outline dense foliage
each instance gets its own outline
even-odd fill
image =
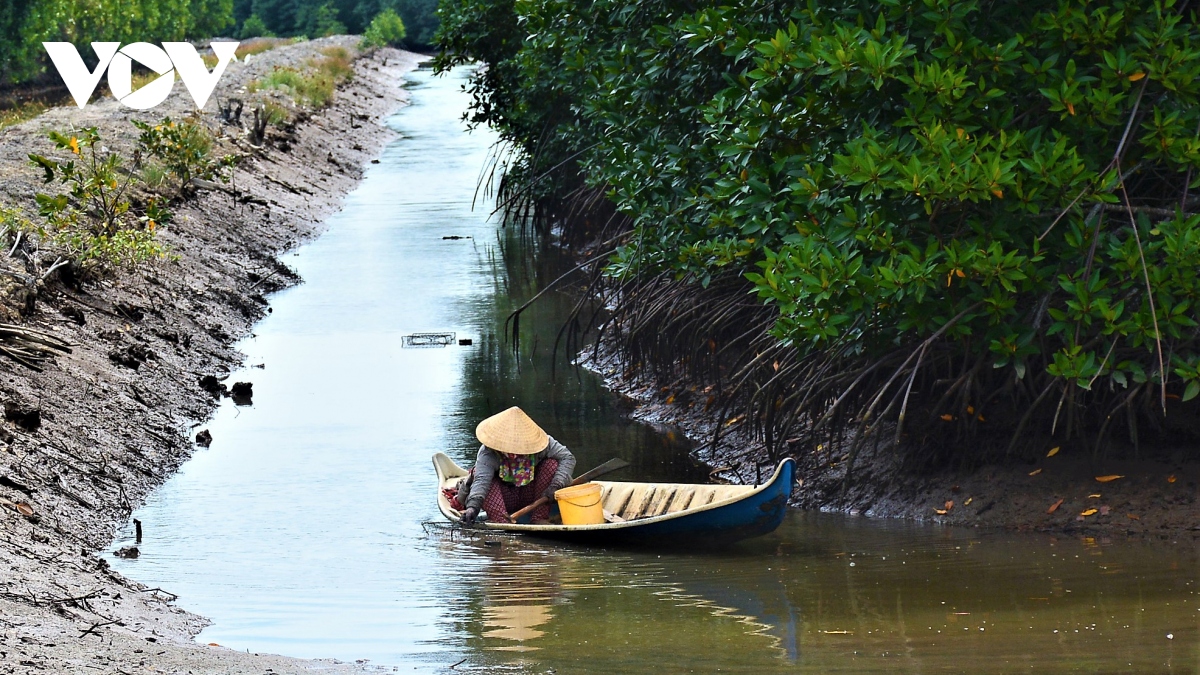
[[[93,41],[156,42],[212,37],[219,34],[232,23],[233,0],[8,0],[0,6],[0,84],[26,81],[46,71],[48,60],[41,43],[45,41],[67,41],[83,46]]]
[[[362,42],[364,46],[372,47],[393,46],[400,46],[406,35],[406,28],[400,16],[393,11],[394,10],[389,9],[382,12],[374,18],[364,33]]]
[[[487,64],[473,79],[473,120],[493,125],[520,155],[511,169],[509,193],[533,198],[566,221],[578,221],[579,201],[602,191],[633,228],[607,269],[626,284],[662,274],[698,289],[732,275],[775,312],[770,334],[791,353],[795,377],[757,409],[760,417],[787,405],[800,406],[786,418],[811,430],[836,410],[868,437],[882,419],[907,424],[930,438],[1001,428],[1004,446],[1034,422],[1051,432],[1101,441],[1113,426],[1125,425],[1135,446],[1139,419],[1161,430],[1171,423],[1168,410],[1200,395],[1197,307],[1200,295],[1200,35],[1193,10],[1172,0],[1045,0],[1023,3],[935,0],[787,4],[754,1],[736,6],[666,0],[442,0],[441,66],[477,59]],[[781,361],[769,362],[758,380],[777,384]]]
[[[390,11],[399,16],[407,29],[406,46],[415,47],[429,46],[437,29],[436,0],[235,0],[234,13],[244,37],[267,35],[321,37],[334,34],[365,34],[374,19],[381,14]]]
[[[6,0],[0,4],[0,85],[26,82],[46,73],[49,62],[41,43],[45,41],[68,41],[80,46],[87,59],[86,45],[92,41],[153,42],[206,39],[217,36],[255,37],[273,35],[319,37],[336,34],[360,34],[366,32],[374,18],[388,11],[398,15],[407,28],[404,46],[419,47],[431,45],[437,27],[436,0]]]

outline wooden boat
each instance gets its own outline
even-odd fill
[[[594,481],[602,487],[601,500],[608,522],[592,525],[577,525],[514,523],[479,523],[485,529],[522,533],[590,544],[726,543],[769,533],[779,526],[784,516],[795,476],[795,462],[791,458],[782,460],[771,478],[764,484],[758,486]],[[456,522],[461,517],[442,493],[442,488],[453,488],[467,472],[442,452],[432,456],[438,480],[437,500],[440,511],[449,520]]]

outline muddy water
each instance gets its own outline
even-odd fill
[[[1197,551],[1191,543],[1143,543],[974,532],[793,512],[776,534],[721,552],[605,551],[454,531],[438,522],[429,456],[440,449],[461,460],[473,453],[472,428],[479,418],[513,403],[521,404],[589,466],[615,455],[634,462],[627,476],[704,481],[705,469],[691,463],[672,435],[629,423],[596,380],[554,359],[552,345],[570,298],[551,294],[522,320],[522,357],[514,357],[500,336],[506,312],[537,291],[538,279],[563,262],[529,248],[522,264],[504,263],[503,248],[529,244],[471,204],[493,138],[485,132],[463,133],[463,72],[439,79],[424,71],[414,74],[411,105],[390,122],[406,137],[389,147],[324,236],[289,259],[307,282],[272,298],[273,312],[242,346],[248,366],[228,380],[254,382],[253,406],[226,403],[206,426],[215,438],[135,514],[146,530],[139,560],[110,559],[123,574],[182,595],[179,604],[214,620],[198,639],[242,650],[368,661],[402,672],[658,673],[707,672],[1192,672],[1200,670]],[[406,348],[403,336],[436,330],[472,340],[470,347]],[[131,527],[112,546],[132,544]]]

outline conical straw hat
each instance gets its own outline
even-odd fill
[[[502,412],[487,418],[478,424],[475,434],[482,444],[494,450],[507,453],[527,455],[539,452],[548,446],[549,436],[525,413],[518,407],[514,406]]]

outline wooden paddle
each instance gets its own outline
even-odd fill
[[[629,466],[629,462],[619,458],[614,458],[591,470],[575,478],[569,485],[573,486],[588,482],[600,476]],[[508,520],[512,523],[516,523],[519,518],[531,512],[537,508],[549,502],[549,498],[541,496],[531,504],[510,515]]]

